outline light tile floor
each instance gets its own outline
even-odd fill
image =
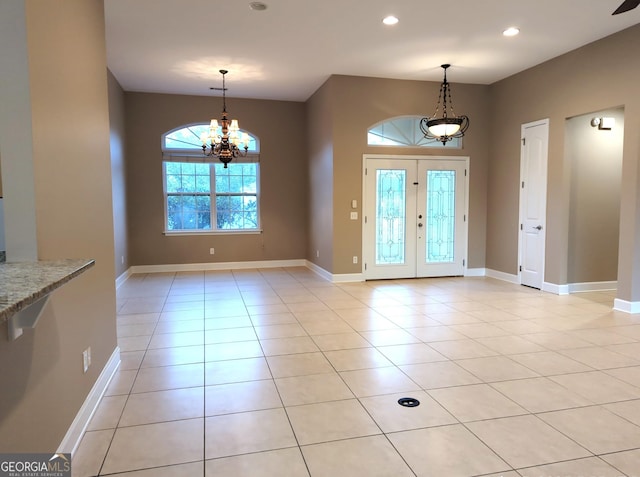
[[[122,361],[73,459],[74,477],[111,475],[125,477],[435,476],[440,477],[499,475],[506,477],[579,476],[640,476],[640,317],[611,311],[614,293],[604,292],[557,296],[487,278],[417,279],[332,285],[305,268],[133,275],[118,290],[118,337]],[[415,408],[404,408],[396,402],[407,395],[422,402]]]

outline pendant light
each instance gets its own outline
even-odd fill
[[[452,65],[448,64],[443,64],[444,78],[440,86],[439,95],[435,111],[433,116],[422,118],[420,122],[420,128],[425,137],[429,139],[434,139],[440,142],[444,145],[454,138],[462,138],[469,126],[469,118],[463,115],[459,116],[455,115],[451,95],[451,89],[446,77],[447,69]],[[438,116],[442,104],[442,115]]]

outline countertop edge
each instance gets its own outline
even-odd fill
[[[39,286],[33,290],[29,290],[28,294],[13,301],[4,306],[0,311],[0,323],[5,323],[14,315],[83,273],[87,270],[95,265],[95,259],[81,259],[79,260],[73,260],[22,262],[4,263],[0,265],[1,268],[10,267],[14,269],[18,269],[23,265],[25,269],[34,268],[39,271],[50,270],[55,271],[63,266],[73,268],[69,271],[65,271],[49,281],[44,285]]]

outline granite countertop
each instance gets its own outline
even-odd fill
[[[93,259],[70,259],[68,260],[0,263],[0,323],[4,323],[15,314],[82,273],[95,264]]]

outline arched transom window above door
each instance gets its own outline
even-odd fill
[[[419,127],[419,123],[424,116],[398,116],[392,118],[386,119],[371,126],[368,130],[367,145],[373,146],[416,147],[439,148],[461,148],[461,138],[454,138],[444,146],[438,140],[425,138]]]

